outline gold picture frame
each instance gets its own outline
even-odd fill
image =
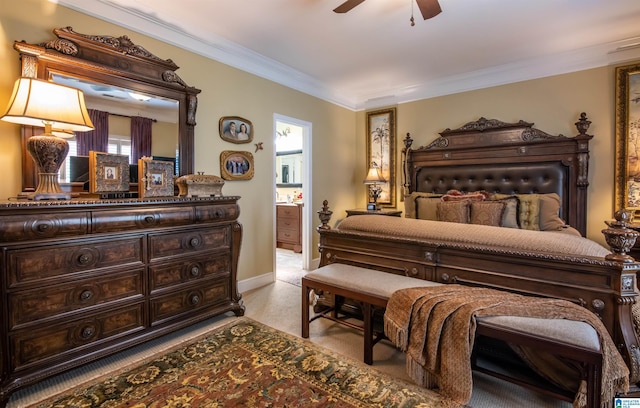
[[[632,211],[634,215],[640,214],[640,62],[630,65],[616,67],[616,82],[615,153],[615,210],[626,209]]]
[[[364,175],[373,166],[377,166],[386,182],[379,184],[381,191],[377,203],[380,207],[396,207],[396,199],[395,164],[396,137],[396,108],[390,108],[386,109],[368,112],[367,113],[366,165]],[[367,188],[367,202],[369,202],[369,192]]]
[[[220,155],[220,167],[221,177],[226,180],[249,180],[253,178],[254,174],[254,159],[252,153],[244,151],[222,151]]]
[[[99,193],[120,192],[125,192],[129,191],[130,170],[129,163],[129,155],[124,155],[110,154],[105,152],[89,151],[89,192],[93,194]]]
[[[153,197],[168,197],[174,195],[174,170],[173,172],[174,162],[168,161],[154,160],[148,157],[144,157],[138,160],[138,193],[140,198]]]
[[[253,139],[253,127],[251,121],[238,116],[220,117],[219,124],[219,134],[222,139],[229,142],[239,144],[250,143]]]

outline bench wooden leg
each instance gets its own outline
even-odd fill
[[[303,284],[302,287],[302,338],[309,338],[309,327],[310,321],[309,310],[310,304],[309,306],[310,288]]]
[[[374,343],[373,334],[373,324],[372,307],[370,303],[363,302],[362,306],[363,312],[364,336],[364,362],[369,365],[373,365],[373,347]]]

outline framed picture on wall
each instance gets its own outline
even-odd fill
[[[616,132],[615,185],[615,210],[626,209],[632,211],[636,216],[640,215],[640,62],[633,64],[616,68]]]
[[[219,121],[219,133],[221,138],[226,141],[239,144],[252,142],[253,138],[253,126],[249,120],[236,116],[229,117],[222,117]]]
[[[367,112],[366,168],[364,174],[367,174],[370,168],[377,167],[383,178],[386,182],[378,184],[381,189],[377,201],[378,205],[384,207],[396,207],[395,180],[395,167],[396,123],[396,108],[389,108],[387,109]],[[367,203],[369,200],[369,192],[367,188]]]
[[[254,174],[254,161],[252,153],[244,151],[223,151],[220,155],[220,169],[222,178],[226,180],[248,180],[253,178]]]
[[[130,170],[129,163],[129,155],[123,155],[111,154],[104,152],[89,151],[89,193],[96,193],[119,192],[125,192],[129,191]]]

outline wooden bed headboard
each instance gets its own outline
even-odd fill
[[[557,193],[561,199],[561,218],[585,237],[588,177],[589,141],[593,136],[586,133],[591,123],[583,112],[575,124],[579,132],[575,137],[555,136],[534,128],[533,124],[521,120],[516,123],[506,123],[498,120],[481,118],[456,129],[445,129],[430,145],[411,149],[412,141],[409,132],[404,140],[403,158],[404,195],[414,192],[444,193],[452,189],[468,192],[483,190],[494,193],[513,194],[542,193]]]

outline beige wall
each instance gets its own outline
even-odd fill
[[[272,271],[274,240],[274,210],[270,204],[273,199],[274,156],[273,115],[277,113],[312,123],[312,190],[305,189],[307,199],[310,195],[313,214],[312,227],[318,223],[315,213],[326,198],[334,212],[333,222],[344,216],[344,209],[365,206],[365,189],[362,183],[365,173],[366,112],[353,112],[184,50],[42,0],[0,1],[0,67],[4,74],[0,78],[0,104],[8,100],[14,81],[20,74],[17,52],[12,48],[14,39],[35,43],[54,38],[51,29],[70,25],[80,33],[120,36],[124,34],[161,58],[170,58],[180,66],[178,73],[188,84],[201,89],[197,113],[195,171],[219,175],[219,155],[222,150],[244,150],[254,153],[256,174],[251,181],[228,181],[223,188],[224,195],[239,195],[244,236],[239,267],[239,279],[247,279]],[[596,135],[591,144],[588,237],[603,243],[600,231],[613,212],[614,108],[614,67],[607,67],[397,105],[397,123],[398,207],[402,208],[400,197],[400,153],[404,136],[409,131],[415,140],[414,146],[426,145],[446,127],[454,128],[482,116],[507,121],[525,120],[535,123],[538,128],[553,134],[576,135],[574,124],[581,112],[586,112],[593,123],[588,133]],[[0,152],[0,172],[5,175],[0,186],[0,199],[14,196],[20,189],[20,147],[18,126],[0,122],[2,145]],[[218,135],[218,119],[223,116],[240,116],[251,120],[254,128],[254,143],[263,142],[264,149],[255,153],[253,144],[236,145],[222,141]],[[315,249],[318,236],[311,230]]]
[[[30,43],[38,43],[55,38],[52,29],[71,25],[79,33],[119,36],[127,35],[135,42],[161,58],[171,58],[180,68],[177,72],[186,83],[202,90],[198,98],[197,121],[195,132],[195,171],[219,175],[219,157],[222,150],[242,150],[254,153],[256,174],[251,181],[227,181],[223,189],[224,195],[240,195],[240,221],[243,225],[243,238],[239,268],[239,279],[243,280],[273,271],[275,241],[274,220],[275,208],[271,203],[275,194],[274,177],[275,146],[273,132],[274,113],[312,123],[312,153],[314,158],[311,190],[313,213],[320,209],[322,198],[342,208],[352,208],[356,203],[352,192],[356,153],[355,138],[355,113],[348,110],[170,45],[43,0],[0,0],[0,90],[0,105],[7,103],[15,81],[21,75],[18,54],[13,48],[14,40],[24,40]],[[4,175],[0,188],[0,199],[14,197],[21,189],[20,127],[0,121],[1,148],[0,153],[0,173]],[[222,141],[218,135],[218,122],[221,116],[240,116],[251,120],[254,128],[254,139],[252,144],[238,145]],[[262,142],[264,149],[256,152],[253,143]],[[317,237],[314,231],[309,231],[316,247]],[[314,229],[318,222],[315,216],[312,223]]]

